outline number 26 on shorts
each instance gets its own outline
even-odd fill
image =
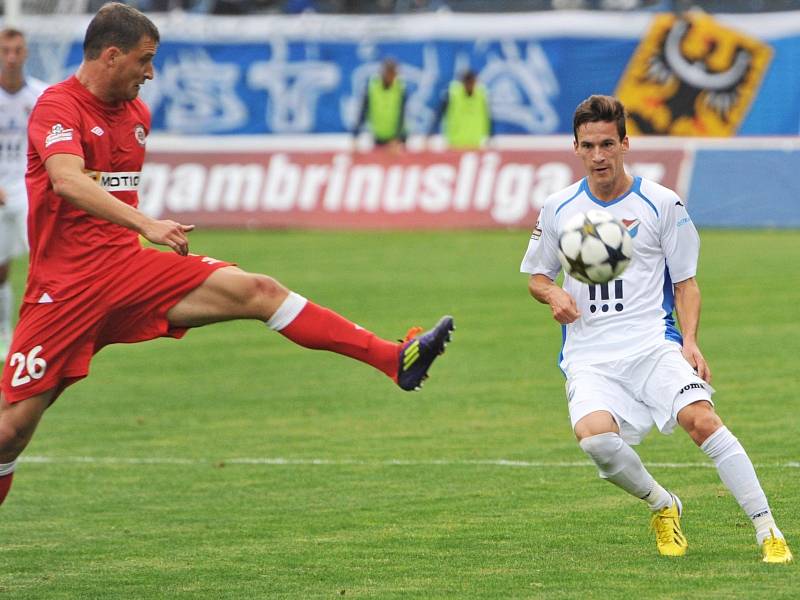
[[[41,379],[45,374],[47,367],[47,362],[38,356],[43,349],[41,345],[38,345],[29,351],[27,355],[20,352],[16,352],[10,357],[9,366],[14,369],[14,374],[11,381],[11,387],[18,387],[26,384],[33,380]]]

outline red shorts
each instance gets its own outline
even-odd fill
[[[0,388],[6,402],[13,403],[55,388],[54,400],[67,386],[87,376],[91,359],[104,346],[115,343],[134,343],[161,337],[181,338],[188,328],[171,326],[166,317],[167,312],[191,291],[199,286],[216,270],[232,264],[196,255],[184,256],[145,248],[119,270],[96,280],[74,297],[50,303],[25,303],[21,309],[20,320],[14,332],[11,348],[4,366]]]

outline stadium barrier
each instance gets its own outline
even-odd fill
[[[153,111],[152,131],[188,135],[335,134],[354,130],[368,79],[379,71],[383,58],[395,57],[408,94],[405,126],[411,134],[425,134],[451,81],[471,67],[488,91],[496,134],[570,135],[572,114],[577,103],[594,93],[616,93],[637,117],[639,130],[653,135],[748,136],[798,135],[800,94],[797,59],[800,54],[800,11],[759,14],[674,15],[645,12],[579,11],[497,14],[338,15],[215,17],[175,11],[152,15],[162,34],[155,60],[156,78],[142,88],[142,96]],[[90,15],[76,16],[25,17],[19,24],[29,37],[28,73],[54,83],[74,72],[82,58],[82,41]]]
[[[208,226],[263,228],[298,227],[321,228],[454,228],[533,227],[546,196],[583,177],[582,166],[571,150],[573,140],[568,136],[498,136],[487,150],[464,152],[424,149],[420,140],[411,140],[408,151],[394,152],[383,148],[357,149],[349,136],[230,136],[189,137],[153,135],[148,143],[148,156],[140,186],[142,207],[150,215]],[[800,167],[800,139],[772,138],[705,140],[694,138],[635,138],[625,162],[633,174],[645,176],[678,191],[687,201],[690,212],[699,226],[774,227],[800,227],[800,211],[797,198],[798,187],[793,177]]]

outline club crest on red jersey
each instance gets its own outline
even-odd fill
[[[145,146],[146,140],[146,134],[144,126],[141,124],[137,124],[134,128],[134,135],[137,141],[141,146]]]
[[[73,129],[65,129],[61,123],[56,123],[51,129],[45,140],[45,149],[54,143],[64,141],[71,141],[73,137]]]

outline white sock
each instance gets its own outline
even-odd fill
[[[0,463],[0,477],[11,474],[15,471],[16,460],[9,463]]]
[[[11,318],[13,303],[13,296],[10,281],[5,281],[0,286],[0,339],[4,336],[10,338],[12,330],[11,323]]]
[[[289,325],[295,319],[305,306],[307,302],[306,298],[294,292],[289,292],[288,296],[273,314],[266,322],[267,326],[276,331],[280,331]]]
[[[700,448],[714,461],[723,484],[729,489],[741,507],[751,520],[756,531],[756,538],[759,545],[773,532],[776,537],[783,538],[782,534],[776,525],[768,504],[767,498],[759,482],[751,461],[739,441],[727,428],[723,426],[706,439]]]
[[[659,484],[653,478],[645,468],[638,455],[617,433],[609,432],[588,437],[580,441],[579,445],[592,459],[598,467],[600,477],[606,479],[629,493],[646,502],[652,511],[671,506],[673,499],[669,492]]]

